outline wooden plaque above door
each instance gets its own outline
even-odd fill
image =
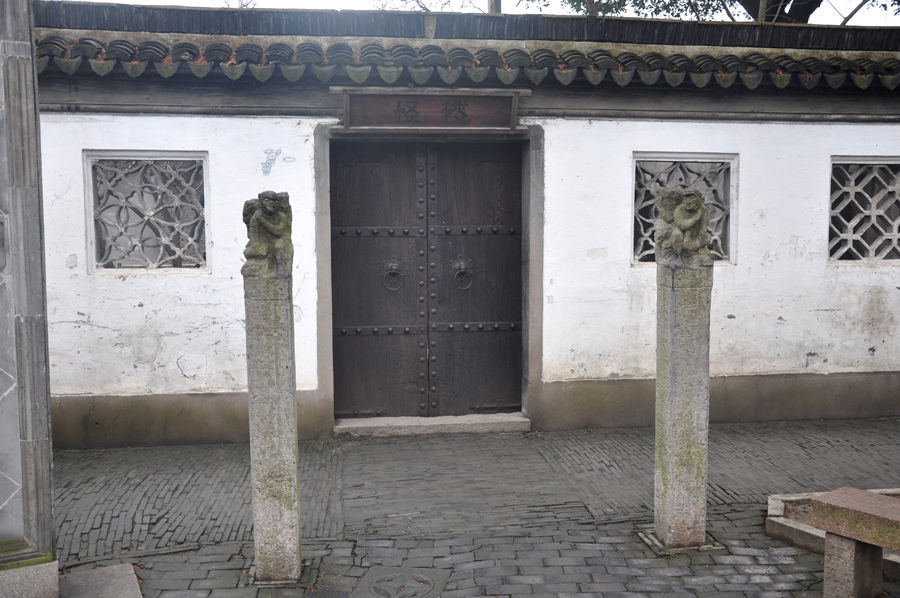
[[[519,90],[456,90],[350,89],[344,88],[344,130],[349,131],[402,129],[492,131],[516,129]]]

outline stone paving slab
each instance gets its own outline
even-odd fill
[[[61,565],[73,571],[122,563],[135,564],[144,598],[291,598],[347,598],[372,566],[449,570],[449,582],[441,596],[588,596],[611,597],[688,596],[821,597],[822,558],[768,539],[763,530],[766,494],[830,490],[839,486],[900,487],[900,420],[881,421],[712,426],[710,437],[710,514],[707,532],[722,548],[686,554],[654,551],[637,534],[652,517],[652,430],[609,430],[488,436],[439,436],[367,441],[302,443],[304,576],[295,588],[258,589],[247,584],[253,557],[249,504],[245,502],[247,450],[240,446],[129,449],[55,453],[56,511],[60,527]],[[885,582],[886,595],[900,598],[900,586]]]
[[[129,564],[121,564],[74,572],[59,577],[59,598],[141,598],[141,593],[134,570],[133,566]]]
[[[374,596],[407,596],[411,598],[439,598],[447,584],[451,571],[447,569],[404,567],[399,568],[378,566],[369,568],[359,581],[349,598],[370,598]]]

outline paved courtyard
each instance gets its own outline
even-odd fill
[[[900,487],[900,419],[838,422],[800,422],[712,426],[710,433],[708,550],[671,553],[655,551],[642,537],[652,519],[653,431],[648,429],[606,430],[483,436],[445,436],[359,441],[301,442],[301,466],[304,574],[297,587],[259,589],[249,584],[253,560],[248,445],[236,445],[55,452],[54,459],[55,509],[60,567],[71,571],[126,562],[135,564],[145,598],[337,598],[350,596],[418,596],[449,575],[443,598],[462,596],[642,597],[646,596],[793,597],[821,596],[823,558],[766,538],[763,529],[766,496],[773,494],[829,490],[846,485],[862,488]],[[390,567],[415,568],[418,593],[403,593],[394,577],[366,591],[375,572],[391,573]],[[885,582],[886,595],[900,598],[900,585]]]

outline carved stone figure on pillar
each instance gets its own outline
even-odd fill
[[[714,270],[708,247],[711,237],[708,230],[709,214],[702,193],[696,189],[661,188],[655,193],[659,217],[656,222],[655,241],[657,268],[657,362],[655,434],[654,530],[661,543],[668,548],[696,547],[705,544],[709,401],[709,333],[711,294]]]
[[[683,189],[661,188],[656,193],[657,207],[659,214],[655,230],[656,260],[658,264],[669,264],[681,267],[693,268],[712,265],[712,261],[708,248],[711,238],[708,230],[709,222],[709,211],[701,192],[696,189]]]
[[[243,220],[247,227],[248,242],[243,255],[248,259],[241,270],[242,276],[269,277],[283,277],[289,275],[293,259],[293,246],[291,238],[292,215],[288,194],[271,191],[264,191],[259,194],[257,199],[248,200],[243,206]]]
[[[287,193],[265,191],[244,204],[242,217],[247,227],[248,241],[244,254],[247,260],[243,267],[248,377],[251,478],[256,566],[254,584],[297,582],[302,572],[298,441],[296,421],[296,393],[292,280],[293,247],[291,237],[292,214]]]

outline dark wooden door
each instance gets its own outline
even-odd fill
[[[383,143],[332,142],[331,184],[335,405],[336,417],[459,415],[521,409],[521,269],[521,147],[515,144]]]

